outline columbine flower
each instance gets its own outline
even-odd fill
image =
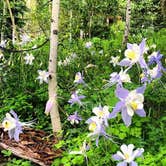
[[[128,71],[126,69],[124,72],[122,68],[121,71],[119,73],[115,72],[114,71],[111,75],[110,73],[110,79],[106,85],[104,86],[107,87],[112,86],[116,84],[120,85],[121,87],[122,85],[122,83],[128,83],[126,82],[131,83],[131,82],[129,74],[125,73]]]
[[[110,62],[111,63],[112,63],[114,67],[119,64],[119,61],[120,57],[119,56],[113,57],[112,55]]]
[[[148,57],[148,65],[150,65],[156,63],[156,64],[161,63],[161,60],[163,56],[164,55],[160,54],[159,50],[158,52],[154,52],[149,56]]]
[[[49,72],[44,71],[46,70],[41,71],[43,70],[38,70],[39,76],[36,78],[39,79],[41,85],[43,82],[49,83],[48,82]]]
[[[72,125],[75,123],[78,124],[80,120],[81,122],[82,119],[78,114],[76,111],[75,113],[71,115],[67,118],[68,122],[69,120]]]
[[[151,69],[146,70],[140,75],[141,79],[141,82],[145,83],[143,82],[148,82],[149,83],[155,79],[161,78],[161,77],[164,71],[165,73],[166,71],[166,70],[162,65],[161,63],[158,63],[156,66]]]
[[[24,33],[25,34],[20,35],[21,39],[21,43],[19,44],[23,45],[31,41],[31,39],[28,35]]]
[[[91,138],[96,140],[96,146],[98,146],[99,137],[101,136],[105,136],[104,137],[111,140],[112,141],[113,141],[111,137],[111,136],[108,135],[105,131],[105,125],[103,123],[103,119],[102,119],[97,116],[93,116],[87,120],[86,123],[89,124],[89,130],[92,132],[88,134],[88,137],[93,137]]]
[[[85,45],[85,47],[89,49],[90,48],[92,47],[92,42],[88,41],[90,42],[86,42]]]
[[[116,165],[119,166],[127,166],[128,163],[129,165],[130,166],[137,166],[137,163],[133,160],[136,158],[141,156],[144,151],[144,149],[142,148],[137,148],[137,149],[133,151],[134,147],[134,145],[133,144],[129,144],[128,146],[124,144],[120,146],[120,148],[122,152],[118,151],[116,154],[112,155],[112,158],[117,161],[119,161],[124,160]]]
[[[4,119],[2,123],[2,125],[4,129],[4,131],[8,131],[8,134],[10,139],[14,138],[15,141],[19,141],[19,134],[22,133],[22,127],[25,126],[30,126],[34,123],[32,122],[20,122],[16,113],[12,110],[11,109],[10,113],[7,113],[5,118]]]
[[[163,72],[165,72],[166,70],[162,65],[161,63],[158,63],[154,68],[149,70],[149,74],[152,79],[162,78],[161,77]]]
[[[92,111],[97,117],[103,121],[105,126],[108,126],[108,121],[110,113],[109,111],[109,107],[107,106],[103,106],[105,107],[98,106],[100,107],[94,107]]]
[[[116,93],[116,95],[120,100],[116,105],[111,114],[110,113],[110,118],[114,118],[118,115],[116,114],[121,111],[122,117],[123,120],[126,126],[129,126],[131,124],[131,120],[134,114],[135,113],[141,117],[145,117],[146,115],[146,114],[143,108],[143,104],[144,98],[143,94],[145,89],[145,86],[137,88],[137,89],[130,92],[126,89],[122,88],[124,87],[117,86]]]
[[[75,83],[80,84],[85,83],[83,79],[84,79],[84,78],[80,72],[77,72],[75,76],[74,84]]]
[[[72,105],[78,103],[80,105],[82,105],[81,99],[84,99],[86,97],[84,95],[80,95],[79,97],[78,92],[79,91],[77,91],[73,92],[73,94],[71,96],[71,100],[70,98],[68,102]]]
[[[6,47],[6,43],[7,41],[6,40],[2,40],[0,43],[0,46],[4,48]]]
[[[128,43],[127,46],[127,50],[125,52],[125,58],[120,62],[119,63],[120,66],[130,66],[130,67],[136,63],[139,63],[142,69],[143,68],[147,68],[147,65],[144,59],[143,54],[144,53],[146,52],[146,48],[145,50],[146,46],[145,39],[143,39],[141,43],[138,45],[134,43],[135,44],[132,44]]]
[[[24,63],[31,65],[32,65],[32,61],[35,59],[33,55],[31,54],[27,54],[24,58],[26,62]]]

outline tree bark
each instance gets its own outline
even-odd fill
[[[125,46],[128,40],[129,32],[130,28],[130,24],[131,12],[131,1],[129,0],[127,0],[126,11],[126,22],[124,35],[122,45]]]
[[[60,117],[58,109],[57,92],[57,79],[56,75],[57,59],[57,55],[58,37],[58,28],[59,10],[60,0],[53,0],[52,3],[52,11],[51,26],[50,43],[50,47],[49,64],[49,74],[50,74],[48,86],[49,99],[54,99],[53,101],[53,105],[52,105],[50,113],[52,126],[53,132],[56,133],[61,131],[61,126]]]

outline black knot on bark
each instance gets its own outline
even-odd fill
[[[58,34],[58,30],[53,30],[53,34],[57,35]]]

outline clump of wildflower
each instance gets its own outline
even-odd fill
[[[110,136],[106,133],[105,128],[108,127],[108,120],[110,117],[109,107],[107,106],[101,107],[103,106],[98,106],[100,107],[94,107],[92,111],[96,116],[93,116],[89,118],[86,122],[89,126],[89,128],[90,134],[89,132],[88,137],[93,137],[91,138],[96,140],[96,146],[98,146],[99,137],[101,136],[105,136],[104,137],[111,140],[112,141],[113,141],[111,137],[112,136]]]
[[[71,106],[75,104],[83,105],[82,104],[81,99],[84,99],[86,97],[83,95],[78,95],[79,91],[77,90],[78,91],[74,91],[71,96],[71,100],[70,98],[68,102],[72,105]]]
[[[67,120],[70,121],[70,122],[73,126],[74,123],[78,124],[82,119],[78,114],[77,112],[74,112],[74,114],[68,116]]]
[[[35,59],[33,55],[31,54],[26,54],[26,56],[24,58],[26,64],[32,65],[33,60]]]
[[[34,123],[32,122],[20,122],[16,113],[12,110],[11,109],[10,113],[6,113],[6,117],[4,119],[2,123],[2,125],[4,129],[4,131],[8,131],[8,134],[10,139],[14,138],[14,140],[18,142],[19,141],[19,137],[20,133],[22,133],[23,128],[21,127],[26,126],[30,126]]]
[[[77,72],[75,76],[74,84],[75,83],[80,84],[85,83],[83,79],[84,79],[83,75],[79,72]]]
[[[137,88],[137,89],[130,92],[126,89],[122,87],[118,86],[117,85],[116,91],[116,95],[120,100],[116,105],[113,110],[110,114],[110,118],[114,118],[116,117],[118,112],[121,112],[122,116],[122,120],[123,120],[126,126],[132,125],[131,124],[131,120],[133,116],[135,113],[139,116],[141,117],[145,117],[146,115],[146,113],[143,108],[144,97],[143,94],[146,87],[144,86]]]
[[[58,63],[58,66],[67,66],[68,65],[72,62],[77,58],[77,54],[75,53],[70,53],[72,54],[68,57],[66,57],[64,61],[60,60]]]
[[[39,79],[41,85],[43,82],[48,83],[49,74],[50,73],[44,70],[38,70],[39,76],[35,79]]]
[[[112,158],[117,161],[123,161],[119,163],[118,162],[117,166],[127,166],[128,163],[129,165],[130,166],[137,166],[137,163],[133,160],[136,160],[134,159],[143,155],[141,154],[145,151],[144,150],[143,148],[138,148],[135,150],[134,151],[134,146],[133,144],[129,144],[128,146],[124,144],[120,146],[120,148],[122,152],[118,151],[117,152],[116,154],[112,155]]]

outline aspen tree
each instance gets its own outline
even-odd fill
[[[57,60],[57,55],[58,37],[58,28],[59,10],[60,0],[53,0],[52,3],[52,11],[51,24],[50,41],[50,47],[49,64],[49,68],[48,66],[49,74],[50,74],[48,86],[49,100],[53,100],[53,105],[52,105],[50,113],[52,126],[53,132],[56,133],[61,131],[61,126],[60,117],[58,109],[57,94],[57,78],[56,74]]]
[[[125,46],[128,40],[129,32],[130,28],[130,24],[131,12],[131,0],[127,0],[126,11],[126,17],[125,30],[123,40],[122,45]]]

